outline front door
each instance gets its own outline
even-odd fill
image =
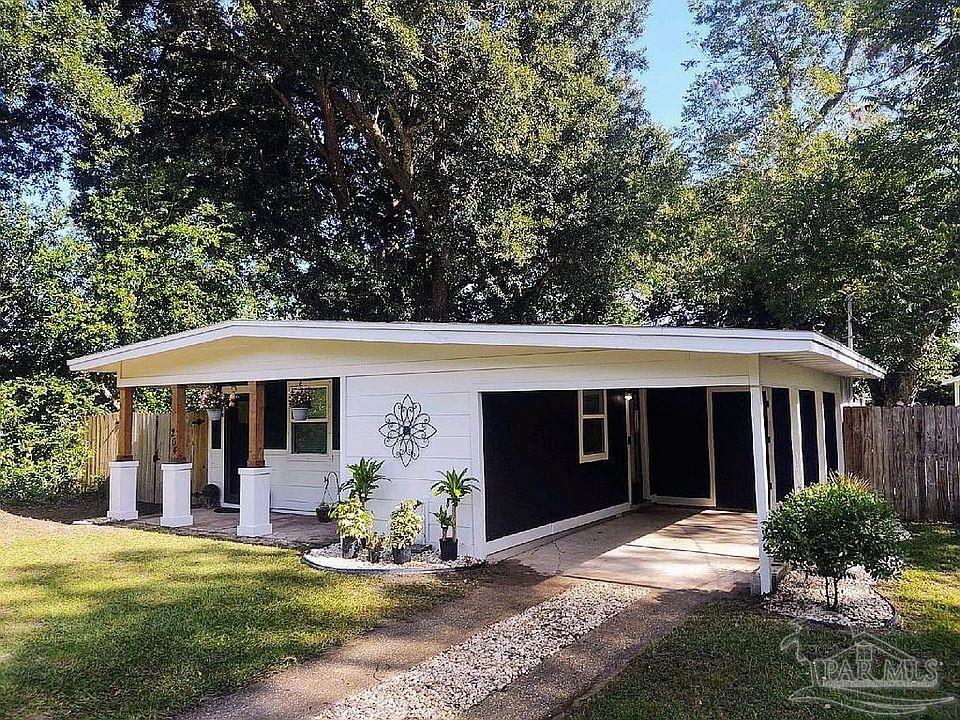
[[[249,396],[245,394],[237,394],[233,407],[228,407],[224,413],[224,444],[225,450],[223,503],[239,504],[240,496],[240,485],[239,468],[244,467],[247,462],[249,446],[249,430],[248,426]]]

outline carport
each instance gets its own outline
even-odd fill
[[[542,574],[631,584],[670,590],[730,591],[748,589],[759,567],[756,513],[650,505],[618,517],[588,526],[524,549],[514,557],[516,561]]]

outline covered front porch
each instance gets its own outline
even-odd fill
[[[192,512],[193,523],[189,526],[165,529],[174,533],[207,538],[237,540],[247,543],[299,549],[306,549],[325,546],[338,541],[337,526],[334,522],[321,523],[313,516],[274,512],[270,513],[271,534],[267,536],[237,537],[238,517],[236,513],[218,512],[210,508],[194,508]],[[142,515],[134,520],[119,522],[123,526],[146,530],[163,530],[160,513]]]

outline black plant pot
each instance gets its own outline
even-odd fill
[[[439,539],[440,557],[442,561],[452,561],[457,559],[458,555],[458,539],[454,538],[443,538]]]
[[[359,546],[357,538],[351,537],[341,537],[341,553],[343,558],[348,559],[353,559],[357,557]]]
[[[410,562],[412,555],[411,547],[408,545],[401,548],[393,548],[392,551],[393,560],[394,564],[401,565]]]
[[[379,563],[382,558],[382,549],[377,549],[375,550],[368,550],[368,561],[372,563]]]
[[[331,511],[329,505],[324,504],[316,507],[316,515],[319,523],[327,523],[331,521],[330,513]]]

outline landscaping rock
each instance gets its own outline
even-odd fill
[[[343,558],[339,543],[325,547],[312,549],[303,555],[302,561],[314,568],[350,574],[412,574],[446,572],[471,567],[481,562],[474,558],[462,556],[453,561],[441,561],[438,551],[427,545],[423,551],[414,553],[410,562],[400,565],[390,562],[391,553],[385,549],[381,562],[372,563],[367,560],[366,550],[362,550],[356,559]]]
[[[763,607],[768,611],[788,617],[847,627],[881,628],[896,624],[897,616],[894,606],[877,590],[875,582],[861,569],[853,569],[850,577],[839,584],[840,594],[839,613],[827,609],[824,591],[824,581],[822,577],[795,571],[782,579],[774,593],[763,600]]]
[[[400,674],[332,705],[316,716],[316,720],[409,720],[416,719],[445,720],[456,717],[494,692],[503,689],[515,679],[624,609],[647,593],[648,589],[631,586],[586,582],[575,586],[557,596],[487,628],[471,638]]]

